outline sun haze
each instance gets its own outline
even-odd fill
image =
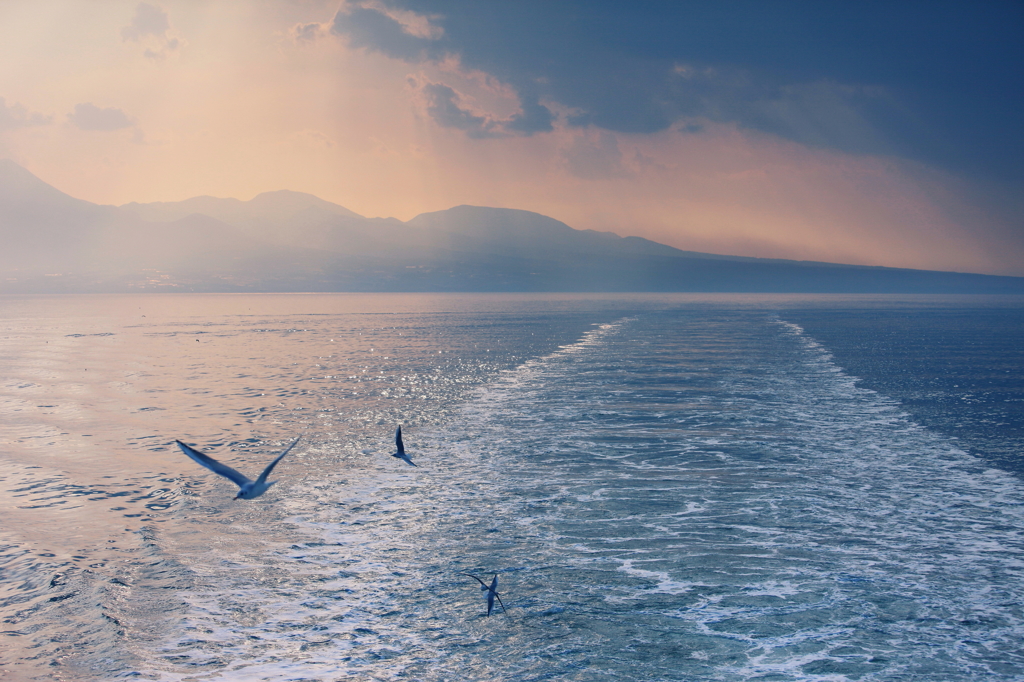
[[[366,216],[412,217],[462,204],[524,209],[550,216],[573,226],[645,237],[682,249],[737,255],[1002,274],[1024,275],[1024,135],[1019,121],[1024,89],[1024,10],[1019,3],[937,3],[473,2],[466,0],[370,0],[359,2],[109,2],[8,0],[0,5],[0,158],[9,158],[68,195],[100,204],[181,200],[201,195],[249,199],[261,192],[286,189],[310,193]]]

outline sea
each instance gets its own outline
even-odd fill
[[[1024,680],[1024,297],[623,294],[161,294],[0,297],[0,680],[307,681],[868,681]],[[238,487],[183,455],[178,439],[253,478],[297,437],[301,440],[273,471],[271,489],[255,500],[233,500]],[[489,616],[482,584],[496,577],[499,598]],[[398,425],[413,466],[393,456]]]

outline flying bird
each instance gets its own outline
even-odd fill
[[[397,450],[392,456],[403,460],[412,466],[417,466],[409,457],[406,453],[402,439],[401,426],[396,429],[395,437]]]
[[[507,616],[507,612],[503,604],[497,591],[498,579],[495,573],[489,586],[480,578],[474,575],[465,573],[460,574],[473,578],[480,583],[482,591],[486,592],[487,606],[487,617],[491,614],[494,602],[496,598],[503,611]]]
[[[257,479],[253,481],[234,469],[185,444],[179,440],[175,441],[182,451],[197,463],[226,478],[237,484],[240,489],[234,499],[253,499],[263,494],[275,481],[266,481],[269,475],[281,459],[298,443],[301,436],[294,440],[291,444],[266,467]]]

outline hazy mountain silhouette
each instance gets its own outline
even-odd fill
[[[22,268],[30,271],[69,267],[78,263],[82,253],[90,249],[93,242],[91,237],[101,224],[115,220],[117,212],[114,207],[100,206],[73,198],[44,183],[13,161],[0,158],[0,244],[0,267],[5,271],[15,268]]]
[[[201,196],[178,202],[158,202],[143,204],[133,202],[120,207],[148,221],[164,222],[182,218],[192,214],[203,214],[233,225],[289,220],[295,215],[304,212],[313,215],[325,217],[340,216],[357,219],[363,218],[348,209],[305,193],[282,190],[262,193],[249,201]]]
[[[248,201],[201,196],[183,201],[101,206],[73,198],[53,188],[12,161],[0,159],[0,292],[181,290],[186,291],[698,291],[753,292],[899,292],[1024,293],[1024,278],[1007,277],[727,256],[685,251],[640,238],[573,228],[549,217],[523,210],[466,206],[422,214],[406,222],[391,218],[365,218],[341,206],[304,193],[288,191],[266,192]]]

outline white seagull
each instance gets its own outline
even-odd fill
[[[182,451],[193,460],[203,466],[237,484],[240,489],[234,499],[253,499],[263,494],[275,481],[266,481],[269,475],[281,459],[299,442],[300,436],[269,464],[254,482],[236,470],[177,440],[175,441]]]
[[[507,612],[498,594],[497,589],[498,579],[497,574],[494,574],[492,581],[489,586],[480,578],[472,574],[464,573],[460,574],[473,578],[480,583],[482,591],[486,592],[487,606],[487,617],[491,614],[493,607],[493,603],[496,598],[503,611],[507,616]]]
[[[412,466],[416,466],[406,453],[405,450],[402,438],[401,429],[400,425],[396,430],[395,436],[396,442],[397,452],[392,455],[392,456],[403,460]]]

